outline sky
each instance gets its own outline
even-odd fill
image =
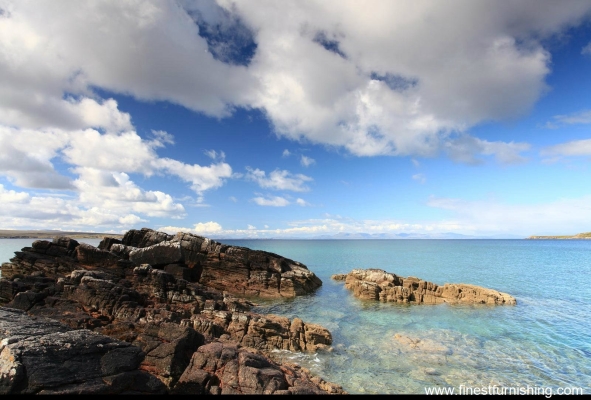
[[[47,229],[119,233],[144,227],[170,232],[184,231],[214,238],[311,238],[366,234],[370,237],[479,237],[514,238],[535,235],[565,235],[591,231],[591,0],[488,0],[363,0],[248,0],[152,1],[0,0],[0,229]]]

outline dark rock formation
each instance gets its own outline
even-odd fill
[[[181,232],[174,236],[144,228],[140,230],[129,230],[120,241],[114,238],[104,238],[98,248],[66,238],[57,238],[52,242],[40,240],[34,242],[32,248],[25,248],[8,263],[2,264],[2,277],[11,278],[16,275],[29,275],[34,272],[41,272],[48,277],[63,277],[82,266],[86,269],[108,272],[124,278],[132,266],[148,264],[155,268],[167,270],[177,277],[194,282],[198,282],[212,288],[240,295],[271,298],[292,297],[308,294],[319,288],[323,282],[303,264],[272,253],[234,246],[225,245],[201,236]]]
[[[280,365],[257,353],[244,348],[239,348],[233,344],[216,342],[200,347],[193,355],[189,364],[174,389],[174,393],[179,394],[311,394],[342,393],[342,389],[338,386],[326,382],[320,378],[311,376],[307,370],[294,365]]]
[[[318,278],[300,263],[269,253],[225,245],[198,236],[181,233],[175,236],[146,229],[128,232],[121,241],[105,237],[98,249],[67,238],[57,238],[52,241],[37,241],[3,265],[0,283],[0,302],[10,308],[0,308],[0,340],[15,337],[1,342],[0,371],[0,393],[321,393],[344,393],[341,387],[324,381],[297,367],[275,364],[269,357],[272,350],[310,351],[329,350],[332,340],[330,332],[321,326],[295,319],[252,313],[250,300],[235,297],[230,293],[288,296],[303,294],[315,289]],[[54,383],[48,375],[51,364],[60,371]],[[89,357],[88,365],[75,371],[85,356]],[[46,365],[44,372],[37,373],[34,365]],[[73,351],[61,353],[60,346]],[[36,324],[44,328],[37,332],[34,328]],[[213,348],[227,349],[219,354]],[[210,360],[202,365],[196,360]],[[50,339],[60,345],[51,346]]]
[[[72,330],[54,321],[42,318],[31,317],[20,311],[0,307],[0,394],[164,394],[167,390],[164,384],[154,376],[139,369],[144,354],[140,348],[118,340],[86,330]]]
[[[508,294],[474,285],[464,284],[446,284],[442,286],[413,277],[404,278],[380,269],[356,269],[347,274],[336,274],[331,277],[336,280],[344,281],[347,289],[352,290],[354,295],[362,299],[377,300],[384,302],[416,303],[431,304],[448,303],[504,305],[516,305],[516,300]]]

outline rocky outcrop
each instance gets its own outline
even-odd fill
[[[309,394],[344,393],[341,387],[328,382],[293,364],[278,364],[256,350],[243,347],[230,342],[212,342],[204,345],[203,338],[190,328],[182,328],[174,324],[163,324],[159,327],[149,326],[142,330],[132,343],[120,340],[85,329],[74,330],[50,319],[31,316],[22,311],[0,307],[0,394],[219,394]]]
[[[180,378],[174,389],[174,394],[324,394],[329,393],[333,394],[342,393],[342,389],[338,386],[326,382],[320,378],[311,376],[309,371],[296,365],[280,365],[257,353],[244,348],[239,348],[232,344],[217,342],[200,347],[193,355],[189,365]]]
[[[128,232],[121,240],[105,238],[98,249],[64,237],[50,241],[39,241],[15,254],[10,263],[3,264],[0,282],[0,302],[8,308],[0,308],[0,348],[0,393],[193,393],[344,393],[341,387],[324,381],[297,367],[274,363],[269,357],[274,350],[283,350],[312,352],[330,350],[332,339],[330,332],[321,326],[274,315],[261,315],[251,311],[253,303],[232,293],[259,293],[258,286],[264,287],[265,279],[253,280],[254,271],[265,272],[267,267],[279,275],[276,294],[303,294],[313,286],[305,286],[317,278],[301,264],[273,254],[225,245],[204,238],[183,234],[173,236],[146,229]],[[235,280],[226,285],[220,284],[223,275],[212,272],[218,267]],[[60,370],[54,383],[47,375],[53,365]],[[89,357],[89,364],[75,373],[76,365],[84,360],[84,354]],[[196,354],[209,362],[197,367]],[[36,373],[36,365],[46,365],[44,372]],[[224,348],[222,357],[211,348]],[[219,286],[243,289],[221,291]],[[60,346],[75,352],[59,353]],[[44,348],[50,340],[60,345]],[[109,359],[117,366],[104,367]]]
[[[353,292],[356,297],[369,300],[378,300],[384,302],[433,304],[447,303],[460,304],[516,305],[516,301],[512,296],[495,290],[468,284],[451,284],[447,283],[442,286],[413,277],[404,278],[380,269],[356,269],[346,274],[333,275],[333,279],[345,282],[345,287]]]
[[[48,277],[64,277],[82,265],[84,269],[108,272],[119,277],[125,277],[133,267],[149,263],[153,268],[165,270],[180,278],[193,282],[197,282],[209,287],[243,296],[262,297],[268,298],[293,297],[310,293],[322,285],[321,280],[303,264],[272,253],[235,246],[225,245],[204,237],[181,232],[173,236],[165,233],[144,228],[140,230],[129,230],[121,240],[107,237],[102,240],[98,248],[67,238],[56,238],[51,242],[43,240],[35,241],[32,246],[22,249],[10,262],[2,265],[2,276],[7,278],[39,272]]]
[[[167,390],[164,384],[158,379],[150,374],[139,369],[144,354],[140,348],[85,329],[81,330],[72,330],[54,321],[43,318],[33,318],[20,311],[0,307],[0,394],[164,394]]]

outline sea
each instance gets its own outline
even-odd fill
[[[331,331],[333,340],[332,351],[310,354],[279,351],[272,353],[277,360],[296,362],[328,381],[340,384],[350,394],[423,394],[437,390],[471,394],[498,393],[531,393],[548,395],[562,393],[591,393],[591,240],[397,240],[219,240],[224,243],[272,252],[302,262],[322,280],[323,284],[315,293],[287,300],[259,300],[254,311],[284,316],[322,325]],[[357,268],[378,268],[404,277],[413,276],[439,284],[450,283],[475,284],[508,293],[517,299],[516,306],[462,305],[406,305],[358,300],[339,282],[331,279],[332,274],[345,273]],[[0,262],[5,262],[19,249],[32,243],[33,239],[0,239]],[[81,241],[97,246],[99,239],[80,239]]]

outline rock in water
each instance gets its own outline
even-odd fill
[[[330,349],[333,338],[327,329],[318,325],[274,315],[261,315],[250,311],[253,304],[249,300],[235,297],[231,293],[276,297],[291,297],[308,293],[321,285],[320,280],[302,264],[275,254],[222,244],[199,236],[182,233],[175,236],[146,229],[128,232],[121,241],[104,238],[99,249],[61,236],[51,242],[40,240],[16,253],[9,263],[3,264],[0,282],[0,308],[0,394],[35,393],[51,394],[252,393],[302,394],[345,393],[340,386],[326,382],[303,368],[273,362],[268,356],[275,350],[316,352]]]
[[[333,279],[340,281],[345,281],[345,287],[353,292],[355,296],[362,299],[377,300],[384,302],[416,303],[429,304],[449,303],[454,304],[479,304],[502,305],[516,305],[516,300],[512,296],[495,290],[468,284],[451,284],[447,283],[442,286],[413,277],[404,278],[380,269],[356,269],[346,274],[333,275]]]

